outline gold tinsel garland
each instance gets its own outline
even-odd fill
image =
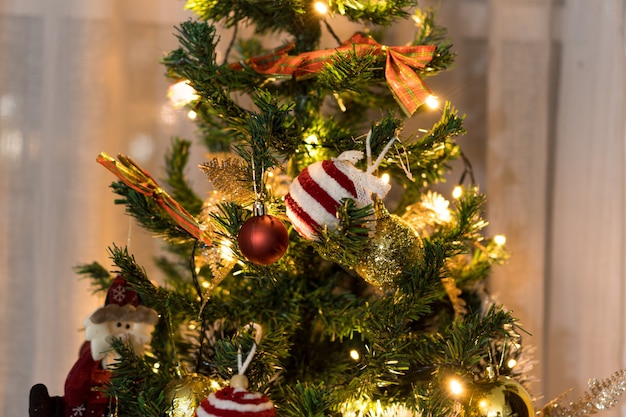
[[[605,411],[615,406],[626,389],[626,368],[614,373],[610,377],[600,381],[594,378],[589,381],[589,390],[575,402],[565,403],[565,398],[569,392],[564,393],[544,406],[537,414],[540,417],[583,417],[594,414],[601,411]]]

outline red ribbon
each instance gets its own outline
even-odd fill
[[[97,161],[120,179],[126,185],[136,191],[146,196],[151,198],[163,209],[167,212],[178,225],[195,237],[207,245],[212,245],[210,237],[196,219],[164,190],[158,184],[149,174],[130,158],[123,155],[118,155],[119,162],[104,152],[102,152],[97,156]]]
[[[241,69],[248,68],[258,73],[276,76],[289,76],[299,79],[313,76],[318,72],[337,55],[351,53],[355,53],[360,57],[368,54],[377,56],[386,55],[385,77],[396,100],[405,113],[410,117],[426,100],[431,92],[413,68],[424,68],[426,64],[432,60],[436,48],[432,45],[402,46],[389,47],[380,44],[370,37],[361,33],[356,33],[338,48],[307,52],[297,55],[288,55],[289,51],[295,47],[293,43],[280,47],[267,55],[248,59],[241,62],[230,65],[231,69]]]

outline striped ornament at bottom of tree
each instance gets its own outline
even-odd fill
[[[252,392],[242,388],[234,388],[229,386],[209,395],[210,396],[202,401],[196,412],[196,417],[276,417],[276,412],[273,404],[269,398],[257,392]]]

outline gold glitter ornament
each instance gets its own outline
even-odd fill
[[[534,417],[534,409],[531,397],[523,386],[516,381],[510,378],[500,376],[491,381],[476,384],[475,390],[467,404],[463,406],[462,410],[461,417],[494,417],[499,416],[504,417],[508,416],[513,417]]]
[[[386,213],[376,220],[376,227],[372,237],[368,241],[359,260],[354,268],[357,273],[366,281],[376,287],[385,291],[395,288],[397,279],[402,275],[403,271],[409,270],[417,263],[423,261],[423,247],[421,239],[413,227],[401,218],[395,215]]]
[[[168,383],[165,389],[165,394],[168,401],[171,405],[167,412],[167,416],[172,417],[190,417],[194,415],[196,409],[202,400],[208,396],[214,389],[212,386],[212,380],[208,377],[200,374],[192,373],[173,380]]]

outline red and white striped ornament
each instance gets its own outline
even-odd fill
[[[269,398],[257,392],[252,392],[242,388],[236,388],[229,386],[209,395],[209,397],[203,400],[196,411],[196,417],[276,417],[276,411],[273,404]]]
[[[249,391],[248,388],[249,382],[245,375],[245,371],[249,365],[256,351],[257,345],[260,341],[262,336],[262,327],[256,323],[252,323],[249,325],[255,329],[255,340],[249,353],[245,361],[242,363],[241,351],[238,352],[238,373],[231,378],[229,386],[212,393],[200,403],[195,413],[195,417],[276,417],[277,415],[274,405],[269,398],[257,392]]]
[[[315,163],[305,168],[291,184],[288,193],[285,197],[286,213],[297,232],[302,236],[310,240],[317,240],[321,229],[325,226],[332,230],[338,226],[339,221],[336,214],[342,199],[351,198],[356,202],[357,207],[364,207],[373,203],[372,193],[384,198],[391,186],[372,174],[380,162],[385,151],[379,157],[375,164],[370,164],[366,172],[358,169],[353,165],[364,157],[362,151],[345,151],[336,158]]]

